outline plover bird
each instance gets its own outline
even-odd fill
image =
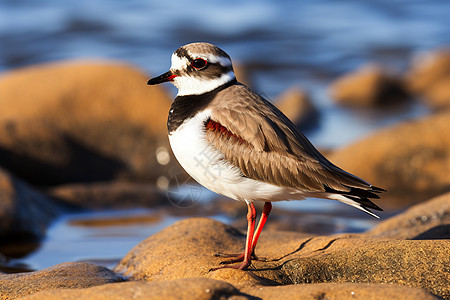
[[[221,266],[212,270],[228,267],[245,270],[251,263],[257,242],[272,207],[271,202],[286,200],[302,200],[308,197],[338,200],[379,218],[368,209],[383,210],[370,200],[380,198],[377,194],[385,190],[374,186],[334,165],[321,154],[292,122],[271,103],[236,80],[229,54],[214,45],[202,42],[189,44],[181,47],[174,52],[171,59],[171,67],[169,71],[148,81],[149,86],[169,81],[178,88],[178,93],[170,109],[167,126],[171,147],[176,158],[189,175],[206,188],[235,200],[244,201],[248,207],[248,227],[244,253],[239,255],[229,255],[233,258],[223,262]],[[255,232],[256,215],[254,201],[265,202],[261,217]]]

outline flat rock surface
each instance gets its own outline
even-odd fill
[[[60,300],[90,299],[94,300],[113,299],[140,299],[144,300],[159,299],[175,300],[188,299],[208,300],[219,299],[263,299],[267,300],[276,299],[299,299],[300,294],[302,299],[357,299],[366,300],[395,299],[399,297],[406,300],[413,299],[423,300],[440,299],[423,290],[397,285],[376,285],[347,283],[343,284],[330,283],[293,285],[270,287],[266,286],[239,290],[232,285],[223,281],[203,278],[191,278],[156,282],[131,282],[115,283],[83,289],[64,289],[44,291],[22,298],[28,300]]]
[[[167,116],[172,100],[162,87],[151,87],[146,84],[150,76],[131,66],[115,62],[64,61],[63,62],[43,64],[3,73],[0,77],[0,164],[31,183],[39,185],[54,185],[72,182],[81,182],[104,181],[120,178],[155,180],[165,174],[170,177],[168,173],[171,167],[178,166],[171,156],[168,145],[166,125]]]
[[[239,291],[231,285],[226,282],[203,278],[190,278],[188,279],[183,279],[160,282],[127,282],[110,284],[89,288],[76,290],[74,289],[50,290],[37,293],[24,298],[29,300],[34,299],[44,299],[48,300],[53,299],[97,299],[95,300],[124,299],[192,299],[206,300],[211,299],[228,299],[234,295],[242,295]]]
[[[134,280],[158,281],[182,278],[203,277],[226,281],[237,287],[283,285],[289,284],[334,282],[341,283],[349,282],[387,284],[399,284],[424,289],[434,294],[450,298],[450,289],[447,284],[450,280],[450,258],[449,254],[450,240],[396,240],[367,238],[356,235],[340,235],[325,237],[312,237],[292,232],[272,231],[263,232],[256,254],[266,260],[254,261],[249,271],[226,269],[210,272],[209,269],[218,265],[224,258],[214,257],[213,253],[222,252],[234,253],[241,251],[246,237],[231,227],[210,219],[188,219],[177,223],[150,237],[138,245],[127,254],[114,270]]]
[[[85,263],[64,263],[42,270],[28,273],[8,274],[0,274],[0,299],[14,299],[43,290],[63,288],[84,288],[114,282],[123,281],[122,277],[114,273],[110,270],[104,267]]]
[[[340,299],[344,300],[349,299],[373,300],[382,299],[404,299],[441,299],[421,289],[397,285],[377,284],[333,283],[319,283],[317,284],[300,284],[283,286],[269,287],[257,287],[249,290],[248,294],[259,299],[269,300],[286,299],[306,299],[310,300],[327,299]]]
[[[450,120],[450,110],[421,119],[407,122],[383,129],[370,136],[350,145],[331,153],[328,157],[331,161],[340,167],[368,181],[374,185],[384,188],[387,192],[383,194],[381,202],[377,202],[383,207],[400,208],[424,201],[430,198],[450,191],[450,140],[449,128]]]

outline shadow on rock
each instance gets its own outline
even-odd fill
[[[20,257],[32,251],[38,246],[38,242],[44,237],[47,229],[50,224],[61,212],[60,206],[47,196],[34,189],[26,183],[0,168],[0,251],[5,255],[11,257]]]
[[[99,153],[93,149],[89,149],[75,140],[68,137],[63,137],[63,143],[66,153],[52,153],[56,156],[63,156],[60,164],[51,164],[42,161],[35,157],[24,154],[16,153],[0,147],[0,165],[10,170],[14,170],[15,174],[23,178],[31,178],[34,184],[43,186],[52,185],[57,185],[72,182],[81,182],[106,181],[115,178],[120,171],[124,169],[124,164],[116,159],[107,157],[103,154]]]
[[[413,238],[413,240],[425,240],[446,239],[450,239],[450,224],[446,224],[448,225],[442,225],[434,227],[420,234]]]

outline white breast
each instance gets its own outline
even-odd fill
[[[288,200],[290,192],[281,187],[243,177],[239,169],[225,161],[221,153],[215,149],[207,142],[204,129],[204,123],[211,115],[211,111],[207,109],[199,113],[192,118],[186,121],[175,131],[169,135],[169,140],[175,156],[179,162],[189,175],[202,185],[215,192],[226,196],[236,200],[255,201],[271,201]]]

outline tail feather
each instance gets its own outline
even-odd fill
[[[349,191],[341,191],[325,187],[325,192],[329,193],[328,198],[337,200],[352,206],[361,210],[365,212],[374,217],[380,218],[369,210],[370,209],[380,211],[384,211],[380,207],[371,201],[370,199],[377,199],[381,198],[377,194],[385,191],[386,190],[373,186],[369,186],[368,189],[356,188],[352,187]]]

